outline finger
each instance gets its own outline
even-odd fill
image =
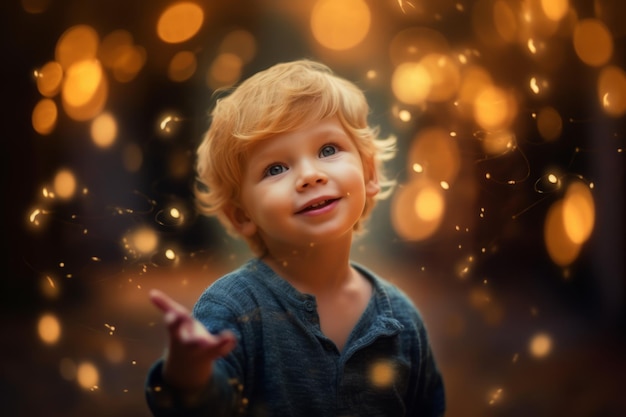
[[[149,294],[150,299],[155,306],[165,313],[173,311],[179,314],[189,315],[189,311],[187,308],[170,297],[165,293],[161,291],[156,289],[152,289]]]

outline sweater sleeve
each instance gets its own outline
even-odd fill
[[[241,415],[245,408],[246,402],[243,393],[244,367],[245,359],[244,348],[245,342],[242,336],[242,329],[239,325],[239,312],[231,305],[224,304],[226,297],[220,297],[221,293],[218,288],[217,294],[204,292],[194,307],[193,314],[211,333],[218,333],[224,330],[228,330],[234,333],[238,341],[233,351],[223,358],[218,359],[214,362],[212,375],[205,388],[192,394],[180,392],[169,386],[162,376],[163,358],[156,361],[148,372],[146,383],[146,399],[150,410],[155,417],[172,417],[176,416],[193,417],[199,416],[228,417]]]
[[[152,366],[148,373],[146,384],[146,399],[150,410],[155,417],[204,417],[209,415],[217,417],[235,416],[239,414],[242,405],[241,398],[241,390],[238,384],[233,384],[231,379],[219,361],[215,363],[212,376],[205,388],[192,394],[185,394],[170,387],[162,377],[163,360],[161,359]]]

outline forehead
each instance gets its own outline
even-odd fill
[[[336,116],[322,120],[313,122],[293,131],[284,132],[265,138],[254,141],[250,146],[248,150],[248,158],[272,153],[280,149],[288,144],[292,145],[296,144],[302,146],[308,143],[317,143],[318,141],[333,140],[343,140],[350,139],[350,137]]]

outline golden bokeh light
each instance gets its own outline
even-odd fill
[[[317,0],[311,12],[310,23],[312,33],[316,41],[326,48],[334,50],[346,50],[356,46],[364,40],[370,29],[371,17],[370,7],[363,0]]]
[[[547,356],[551,352],[552,348],[552,339],[549,334],[543,333],[538,333],[531,338],[529,347],[531,355],[536,358],[543,358]]]
[[[540,0],[542,9],[546,17],[554,21],[559,21],[566,16],[569,9],[569,0]]]
[[[544,224],[544,239],[547,251],[550,257],[555,264],[565,267],[569,265],[575,261],[579,254],[581,249],[581,245],[575,242],[570,238],[566,229],[566,223],[564,211],[564,205],[563,200],[559,200],[552,204],[547,213]]]
[[[502,0],[477,0],[473,5],[471,11],[471,22],[473,30],[479,40],[486,45],[491,46],[500,46],[507,42],[513,41],[518,30],[518,26],[517,19],[509,3]]]
[[[58,109],[56,103],[52,100],[48,98],[43,98],[37,103],[32,112],[31,121],[33,128],[36,132],[42,135],[46,135],[52,132],[56,125],[58,117]]]
[[[169,79],[175,82],[182,82],[187,80],[193,76],[197,68],[197,62],[196,57],[191,51],[178,51],[172,58],[168,66],[168,71],[167,71]]]
[[[461,116],[467,119],[473,119],[474,115],[474,103],[478,95],[488,87],[493,85],[492,77],[486,69],[480,66],[474,65],[470,65],[462,68],[460,85],[458,91],[456,105]]]
[[[54,178],[53,184],[53,188],[56,196],[61,199],[68,199],[73,197],[76,191],[77,185],[76,179],[72,171],[68,169],[60,169],[57,173]]]
[[[52,314],[48,313],[41,316],[38,322],[37,328],[39,337],[44,343],[49,345],[56,344],[60,338],[61,334],[61,325],[57,317]]]
[[[562,132],[563,124],[561,116],[557,110],[550,106],[546,106],[540,110],[537,116],[537,128],[540,135],[545,141],[553,141],[559,138]]]
[[[46,297],[50,299],[57,298],[60,292],[58,287],[55,281],[51,276],[45,276],[40,279],[40,283],[39,285],[41,293]]]
[[[395,368],[392,361],[386,360],[380,360],[373,363],[370,368],[369,373],[369,377],[370,381],[375,387],[380,388],[384,388],[393,385],[394,381],[396,377],[396,373]]]
[[[503,41],[508,42],[512,42],[516,40],[519,28],[518,21],[515,12],[512,7],[512,3],[502,0],[498,0],[493,3],[493,24],[496,32]]]
[[[419,63],[413,62],[407,62],[399,65],[394,71],[391,82],[391,89],[397,99],[406,104],[413,105],[418,105],[423,103],[430,93],[432,81],[429,72],[424,66]]]
[[[155,231],[151,228],[142,226],[130,232],[126,240],[131,250],[139,252],[141,254],[149,254],[156,250],[159,243],[159,238]]]
[[[69,28],[61,35],[57,42],[55,52],[55,60],[67,71],[73,65],[82,61],[91,61],[97,58],[100,39],[98,33],[91,26],[85,25],[77,25]]]
[[[116,49],[114,61],[111,68],[113,77],[116,81],[124,83],[132,81],[144,66],[147,59],[147,53],[143,47],[136,45],[123,45]]]
[[[603,68],[600,73],[598,80],[597,92],[599,101],[605,113],[613,117],[620,117],[626,114],[626,73],[623,69],[614,65],[610,65]]]
[[[456,94],[460,85],[460,71],[457,64],[447,55],[436,53],[430,53],[420,60],[420,64],[425,68],[429,75],[430,85],[429,91],[427,96],[427,100],[433,102],[443,102],[448,100]]]
[[[98,60],[92,59],[77,62],[70,66],[67,70],[62,90],[62,99],[63,107],[68,116],[75,120],[82,121],[91,119],[100,113],[104,107],[108,94],[108,83],[102,67]]]
[[[613,53],[613,40],[610,31],[603,22],[597,19],[587,18],[579,21],[576,25],[574,30],[573,39],[574,48],[577,55],[581,61],[590,66],[598,67],[607,63],[610,59]]]
[[[442,195],[435,187],[424,187],[417,195],[414,202],[414,209],[419,219],[427,223],[431,223],[440,219],[442,215],[445,203]]]
[[[77,368],[76,378],[78,383],[82,388],[87,389],[93,389],[98,386],[100,376],[98,370],[94,364],[90,362],[84,362],[79,364]]]
[[[119,49],[134,45],[133,35],[129,32],[125,30],[118,29],[118,30],[113,31],[102,38],[98,52],[98,57],[102,63],[103,66],[107,68],[113,68],[119,55]]]
[[[110,113],[106,112],[95,117],[91,124],[91,136],[94,143],[101,148],[108,148],[115,142],[117,135],[117,123],[114,117]]]
[[[405,29],[395,35],[392,40],[389,47],[389,53],[392,65],[397,66],[406,62],[419,62],[420,59],[429,54],[440,54],[444,55],[450,53],[450,47],[446,38],[439,32],[433,29],[425,27],[414,27]]]
[[[204,12],[200,5],[192,2],[185,1],[181,1],[173,4],[166,8],[159,17],[157,24],[157,33],[160,39],[167,43],[179,43],[187,41],[197,34],[204,22]]]
[[[506,128],[502,130],[485,132],[481,138],[481,142],[482,148],[487,155],[501,155],[509,152],[515,147],[516,141],[514,133]]]
[[[239,56],[232,53],[222,53],[212,62],[207,75],[207,84],[211,89],[216,89],[233,85],[240,79],[243,68],[243,61]]]
[[[54,97],[60,90],[63,77],[63,68],[57,61],[50,61],[36,71],[36,78],[37,88],[41,95],[45,97]]]
[[[442,189],[437,183],[424,179],[416,179],[405,185],[398,188],[396,192],[393,196],[391,207],[391,218],[393,227],[396,233],[402,238],[411,241],[423,240],[430,237],[437,231],[442,221],[445,210],[445,202]]]
[[[576,244],[581,244],[585,242],[592,233],[595,221],[595,206],[593,196],[588,186],[581,181],[577,181],[569,185],[563,200],[563,219],[566,234],[571,241]]]
[[[453,183],[457,176],[460,169],[461,159],[460,152],[456,140],[449,135],[443,128],[433,127],[422,129],[412,143],[408,154],[407,163],[407,168],[409,172],[419,172],[414,169],[415,165],[420,167],[419,173],[425,175],[428,179],[438,182],[444,181],[447,183]]]
[[[481,127],[487,130],[498,130],[506,128],[510,125],[516,116],[517,110],[517,106],[515,101],[510,94],[502,89],[495,86],[491,86],[483,89],[477,95],[474,102],[474,115],[476,123]]]
[[[245,64],[249,63],[255,56],[257,52],[256,40],[253,34],[245,30],[239,29],[232,31],[226,35],[220,44],[219,49],[219,53],[231,53],[237,55],[242,61]]]

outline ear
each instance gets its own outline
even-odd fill
[[[365,181],[365,186],[366,196],[371,198],[377,195],[380,191],[380,186],[377,173],[376,166],[373,160],[369,160],[371,161],[366,161],[365,167],[365,172],[366,176]]]
[[[234,205],[230,205],[225,208],[224,213],[236,231],[241,235],[245,237],[251,237],[255,235],[257,231],[256,225],[248,215],[244,209],[238,206]]]

